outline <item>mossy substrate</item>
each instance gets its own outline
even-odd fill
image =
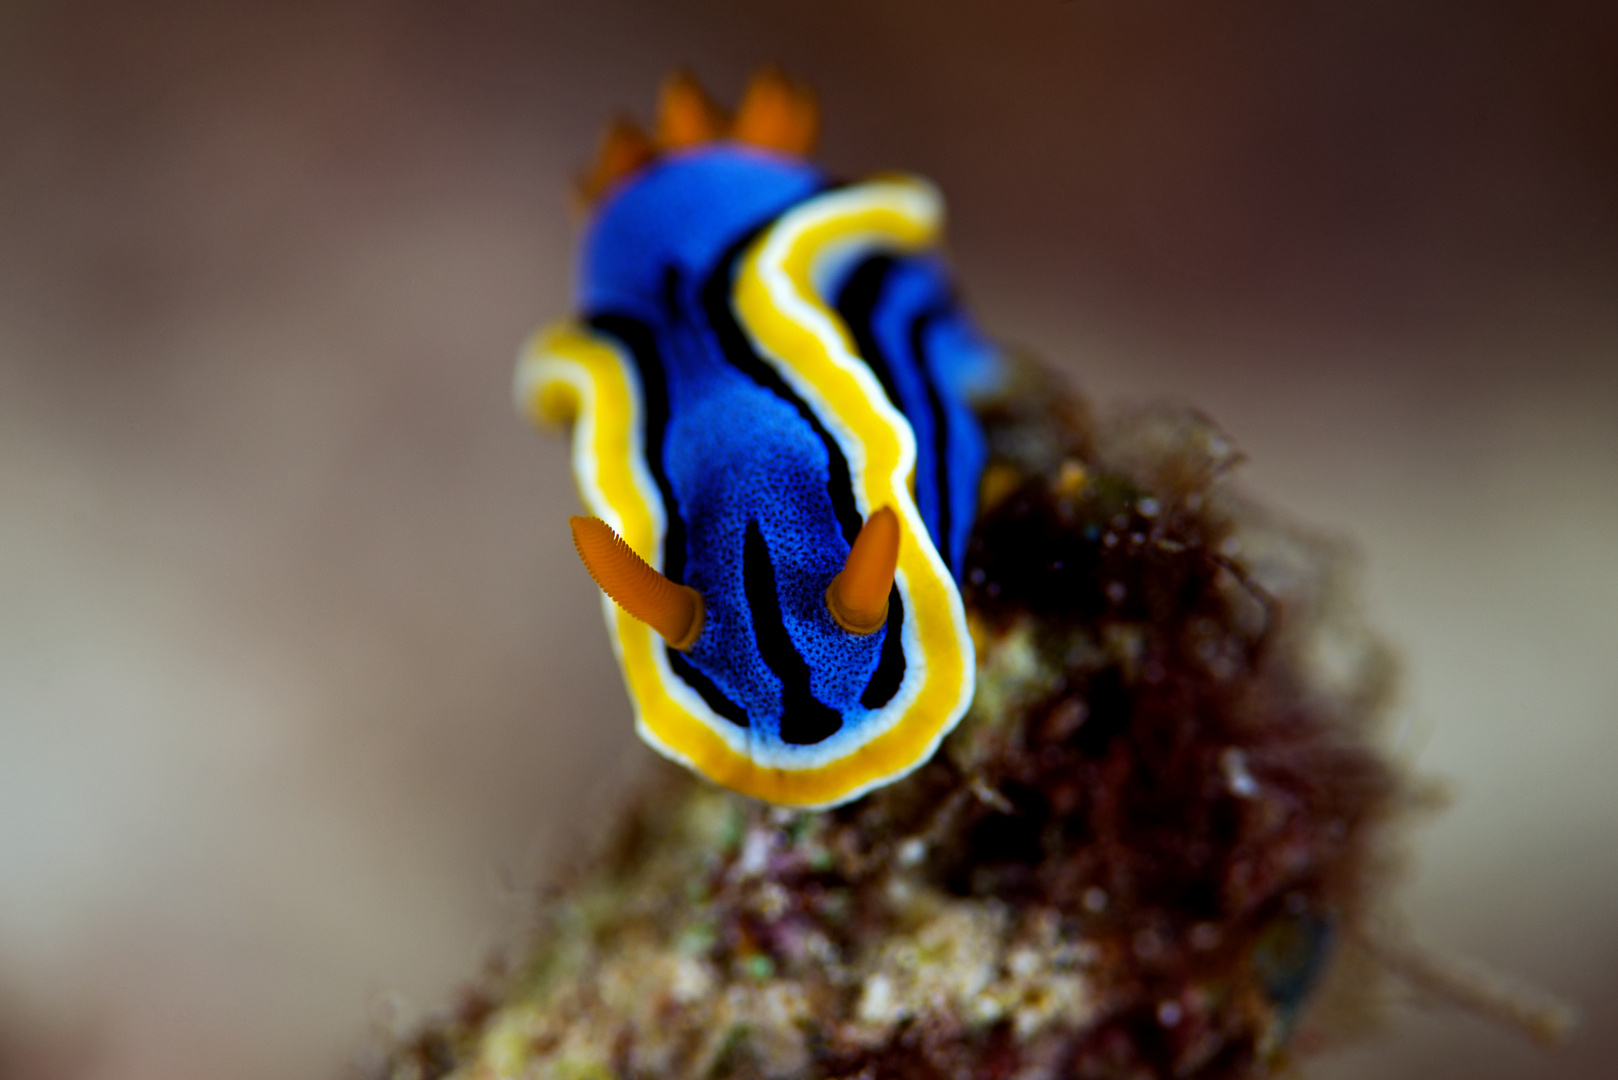
[[[1389,827],[1408,803],[1406,781],[1379,751],[1375,731],[1391,683],[1388,653],[1360,622],[1337,545],[1278,522],[1228,487],[1237,451],[1198,413],[1156,408],[1095,425],[1083,403],[1029,364],[1010,393],[982,409],[993,449],[963,588],[978,649],[978,690],[971,711],[931,761],[906,778],[832,812],[783,811],[724,791],[668,765],[628,805],[612,842],[557,890],[533,939],[443,1015],[383,1051],[370,1072],[390,1078],[864,1078],[1235,1078],[1270,1074],[1365,999],[1373,973],[1352,944],[1389,875]]]

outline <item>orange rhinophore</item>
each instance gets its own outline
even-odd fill
[[[891,508],[883,507],[871,515],[857,535],[843,569],[828,586],[826,597],[829,609],[835,621],[847,631],[867,636],[881,628],[887,620],[889,598],[898,562],[900,533],[898,518]]]
[[[603,521],[597,517],[571,516],[570,525],[576,549],[592,578],[603,591],[628,613],[651,627],[675,649],[689,649],[701,631],[703,619],[703,604],[700,594],[694,589],[671,581],[644,561]]]
[[[792,155],[806,155],[813,147],[818,131],[818,108],[813,93],[805,86],[789,79],[777,69],[765,68],[757,73],[747,85],[731,132],[735,140]]]

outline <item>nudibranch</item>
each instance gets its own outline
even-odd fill
[[[999,379],[1000,357],[959,307],[938,250],[942,201],[926,181],[897,174],[841,185],[805,159],[816,135],[817,107],[806,89],[768,70],[751,81],[733,118],[724,114],[687,75],[665,83],[654,137],[622,121],[609,130],[583,194],[594,205],[583,245],[576,317],[538,334],[524,348],[515,377],[518,408],[537,423],[572,424],[573,471],[589,516],[571,519],[576,549],[597,585],[643,738],[658,750],[724,786],[773,803],[810,808],[836,805],[900,777],[927,759],[971,703],[975,657],[958,584],[987,447],[970,403]]]

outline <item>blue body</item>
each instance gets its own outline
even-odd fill
[[[813,413],[756,353],[731,310],[731,274],[748,240],[787,209],[829,187],[824,174],[806,164],[733,144],[717,144],[655,163],[602,205],[585,243],[579,304],[593,330],[616,338],[634,359],[644,401],[646,464],[662,495],[667,525],[662,571],[702,594],[707,617],[697,642],[686,653],[669,652],[672,667],[719,715],[748,730],[750,739],[807,747],[858,727],[892,697],[903,675],[902,603],[891,603],[888,626],[868,636],[851,635],[832,622],[824,596],[861,525],[843,454]],[[916,500],[933,542],[958,579],[985,457],[984,438],[965,396],[994,368],[994,354],[957,306],[938,260],[873,251],[850,265],[824,299],[843,316],[857,348],[917,437]]]

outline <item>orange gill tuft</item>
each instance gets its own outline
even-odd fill
[[[689,71],[677,70],[662,84],[654,137],[646,134],[632,119],[620,116],[610,124],[600,143],[593,166],[578,184],[578,194],[586,208],[600,201],[610,190],[644,169],[666,152],[728,139],[778,153],[801,157],[812,151],[819,130],[818,106],[813,93],[805,84],[791,80],[778,69],[767,66],[751,77],[733,121],[707,94]]]
[[[793,81],[772,66],[761,70],[749,81],[732,129],[732,137],[741,142],[792,155],[803,156],[812,151],[818,132],[818,106],[812,91],[804,84]]]
[[[695,78],[688,71],[678,70],[665,81],[660,96],[656,130],[658,146],[668,150],[717,140],[725,136],[730,126],[729,119],[721,108],[712,101]]]
[[[620,181],[639,171],[657,157],[658,149],[649,137],[629,117],[619,116],[610,123],[599,144],[595,163],[590,171],[579,183],[579,194],[587,204],[595,202]]]

